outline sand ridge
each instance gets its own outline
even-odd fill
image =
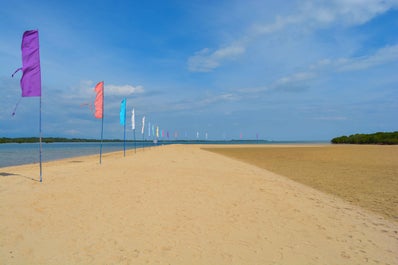
[[[367,264],[398,264],[398,224],[373,213],[339,199],[255,166],[202,150],[197,145],[172,145],[140,150],[135,154],[129,150],[124,158],[121,152],[103,155],[103,164],[99,165],[97,156],[83,157],[44,163],[44,183],[31,180],[38,174],[37,165],[0,168],[0,264]]]

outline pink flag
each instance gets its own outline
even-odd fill
[[[95,112],[94,116],[99,119],[103,118],[103,114],[104,94],[103,92],[104,88],[104,82],[102,81],[96,85],[94,90],[97,94],[96,95],[95,104],[94,102],[95,108]]]

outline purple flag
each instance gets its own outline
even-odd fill
[[[30,30],[24,32],[22,42],[21,48],[22,52],[22,61],[23,65],[22,68],[17,69],[13,76],[17,71],[22,70],[23,74],[20,81],[22,92],[22,97],[32,97],[41,96],[41,77],[40,62],[39,45],[39,41],[38,30]]]

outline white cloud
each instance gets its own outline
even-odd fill
[[[189,57],[188,62],[188,67],[190,71],[195,72],[208,72],[220,66],[221,62],[225,60],[233,59],[245,52],[245,48],[239,44],[235,44],[219,49],[213,52],[210,51],[210,49],[206,48],[198,52],[196,52],[194,56]]]
[[[190,57],[188,60],[188,67],[190,71],[195,72],[208,72],[215,68],[219,67],[219,62],[216,61],[212,56],[208,48],[207,48],[195,53],[195,55]]]
[[[312,79],[316,76],[314,73],[310,72],[299,72],[288,76],[280,78],[280,79],[276,81],[274,85],[276,86],[280,85],[284,85],[288,84],[293,83],[304,81]]]
[[[283,29],[287,26],[291,24],[301,23],[302,17],[298,16],[288,16],[284,17],[280,16],[276,16],[275,22],[269,24],[261,25],[255,25],[253,28],[253,33],[252,37],[255,37],[259,35],[270,34],[279,31]]]
[[[127,96],[133,94],[143,93],[144,91],[144,90],[143,86],[121,85],[122,86],[116,85],[109,84],[111,85],[105,85],[106,92],[107,94],[114,95],[118,95]]]
[[[310,65],[309,68],[311,70],[316,70],[320,68],[326,67],[334,63],[333,62],[331,59],[326,58],[324,59],[323,59],[319,61],[314,64]]]
[[[191,110],[198,109],[202,110],[207,108],[210,106],[215,106],[218,104],[238,101],[240,98],[239,94],[224,92],[226,93],[214,94],[209,94],[200,98],[195,98],[194,100],[191,98],[186,98],[179,101],[170,102],[163,104],[158,105],[157,110],[160,111],[186,111]]]
[[[61,98],[64,102],[68,102],[72,101],[81,104],[86,105],[91,103],[95,98],[96,92],[95,94],[94,87],[98,83],[90,80],[81,80],[79,84],[75,86],[70,86],[67,90],[63,90],[51,91],[51,93],[62,95]],[[126,97],[130,95],[144,92],[144,88],[141,86],[124,85],[118,86],[119,85],[107,84],[105,81],[105,88],[104,86],[106,96],[124,96]],[[49,97],[53,97],[50,94]]]
[[[302,26],[321,27],[329,25],[333,23],[342,23],[347,26],[362,24],[370,20],[374,17],[383,13],[390,9],[398,8],[398,0],[315,0],[317,1],[309,0],[302,4],[299,12],[288,16],[277,16],[274,23],[268,24],[258,28],[257,34],[268,34],[283,29],[287,26],[300,23]]]
[[[314,64],[308,67],[313,71],[317,71],[330,68],[328,69],[341,72],[352,71],[356,71],[368,69],[376,66],[390,63],[398,61],[398,45],[393,45],[389,46],[383,47],[372,54],[364,56],[347,58],[329,59],[323,59]]]
[[[383,13],[390,9],[398,8],[398,0],[312,0],[308,0],[301,5],[301,9],[297,13],[284,16],[276,16],[274,22],[262,25],[257,24],[247,31],[245,35],[241,37],[230,45],[211,52],[210,48],[205,48],[188,58],[188,70],[194,72],[209,72],[217,68],[227,59],[234,58],[245,53],[247,45],[260,36],[279,32],[292,25],[298,28],[305,28],[312,29],[322,27],[327,27],[333,24],[339,24],[345,26],[349,26],[362,24]]]
[[[395,46],[390,46],[384,47],[380,49],[373,54],[372,55],[355,58],[345,59],[341,59],[336,62],[337,67],[339,71],[351,71],[362,70],[374,67],[375,66],[385,64],[391,62],[396,62],[398,59],[398,45],[393,45]]]
[[[224,94],[210,96],[200,101],[199,102],[200,105],[206,105],[211,104],[228,101],[234,101],[238,99],[237,95],[230,93],[222,93]]]
[[[332,23],[339,23],[348,26],[362,24],[370,20],[374,17],[383,13],[390,9],[398,7],[398,0],[336,0],[332,1],[328,0],[314,1],[311,0],[304,3],[300,12],[299,15],[304,23],[310,23],[317,22],[316,26],[322,26],[329,25]]]
[[[262,87],[240,89],[236,90],[238,93],[255,94],[271,90],[288,91],[300,91],[306,88],[306,83],[317,78],[322,75],[327,75],[334,72],[342,72],[366,70],[383,64],[394,63],[398,61],[398,45],[391,46],[387,46],[380,49],[371,55],[359,57],[333,59],[323,59],[314,64],[313,64],[308,67],[309,71],[304,71],[293,73],[289,75],[281,77],[270,84]],[[340,120],[342,119],[336,118],[333,120]]]

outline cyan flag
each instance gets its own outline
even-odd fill
[[[120,123],[121,125],[125,125],[126,121],[126,98],[124,98],[121,103],[120,112]]]

